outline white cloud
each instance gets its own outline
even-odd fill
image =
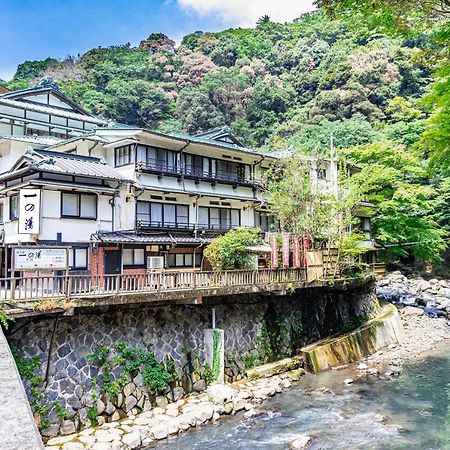
[[[289,21],[300,16],[301,14],[315,9],[313,5],[313,0],[211,0],[177,0],[177,3],[184,9],[193,11],[201,16],[212,15],[217,15],[218,19],[237,26],[248,27],[254,26],[257,20],[264,15],[268,15],[273,21],[282,22]]]

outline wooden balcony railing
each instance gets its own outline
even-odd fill
[[[29,276],[6,278],[0,278],[0,300],[35,300],[51,298],[71,298],[108,296],[132,293],[156,293],[164,291],[176,291],[199,290],[211,288],[228,288],[244,286],[256,286],[262,289],[271,290],[271,286],[282,284],[298,283],[307,281],[307,269],[290,269],[268,269],[211,272],[201,271],[175,272],[169,271],[130,275],[72,275],[50,276]]]
[[[255,179],[236,172],[229,171],[225,171],[217,169],[213,171],[204,171],[203,168],[195,167],[190,165],[182,167],[178,166],[170,165],[163,161],[140,161],[135,163],[136,170],[150,173],[173,176],[178,176],[190,179],[197,179],[209,182],[218,182],[248,186],[253,186],[255,183]]]

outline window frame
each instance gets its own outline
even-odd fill
[[[18,221],[19,219],[19,211],[20,207],[19,202],[19,194],[14,194],[10,196],[9,197],[9,220],[12,221]],[[12,205],[13,199],[16,199],[17,203],[16,208],[16,214],[13,215],[13,210]]]
[[[71,267],[69,263],[69,270],[71,271],[88,270],[88,262],[89,256],[88,247],[73,247],[69,249],[69,251],[72,255],[72,262],[75,263],[76,261],[76,257],[75,257],[77,249],[78,250],[85,250],[86,254],[85,259],[85,266],[75,266],[77,265],[72,266]],[[70,256],[68,257],[69,261],[67,262],[70,262]]]
[[[123,145],[125,146],[116,147],[114,150],[114,166],[117,167],[121,167],[133,164],[136,160],[135,156],[136,150],[136,146],[133,144]],[[127,155],[126,162],[124,163],[119,163],[118,160],[123,157],[119,155],[120,151],[126,149],[127,149]]]
[[[241,226],[242,218],[241,209],[237,208],[227,208],[215,206],[200,206],[197,208],[206,208],[208,212],[208,223],[206,224],[200,223],[198,224],[200,228],[206,225],[208,229],[219,230],[232,229]],[[219,214],[219,228],[211,228],[211,209],[218,210]],[[222,226],[223,219],[222,216],[222,211],[230,211],[229,216],[230,214],[229,226],[224,228]],[[232,223],[232,211],[237,211],[239,220],[238,219],[238,224],[234,225]]]
[[[97,194],[89,193],[81,193],[69,191],[61,191],[60,200],[60,217],[65,218],[83,220],[97,220],[98,216],[98,199]],[[65,194],[76,195],[78,200],[77,205],[78,213],[77,215],[65,214],[63,213],[64,197]],[[81,213],[82,203],[82,199],[81,201],[82,196],[86,196],[95,198],[95,217],[82,216]]]
[[[137,204],[146,204],[148,213],[146,213],[147,219],[138,219],[138,215],[137,206],[136,207],[136,224],[141,220],[145,220],[145,222],[149,223],[150,227],[161,228],[179,228],[180,224],[184,229],[189,228],[190,224],[190,209],[188,204],[169,203],[155,202],[142,200],[138,200]],[[165,209],[169,207],[175,207],[175,222],[166,222],[165,217],[166,213]],[[152,205],[161,205],[161,220],[159,221],[152,219]],[[180,208],[187,208],[187,216],[185,215],[182,217],[188,217],[186,222],[179,221],[179,212],[178,212]],[[139,213],[140,215],[144,215],[144,213]]]
[[[203,256],[202,253],[195,253],[195,258],[193,253],[167,253],[165,262],[167,268],[194,268],[193,264],[195,261],[195,268],[200,268]],[[176,261],[179,256],[182,256],[183,261],[183,265],[178,265]],[[186,256],[191,257],[193,261],[189,264],[186,264]],[[176,264],[169,264],[169,257],[173,257]]]
[[[146,248],[144,247],[124,247],[122,251],[122,261],[126,261],[125,260],[124,254],[125,250],[130,251],[131,249],[132,253],[132,260],[133,260],[132,264],[126,264],[123,262],[123,267],[124,269],[133,268],[146,268]],[[136,261],[136,251],[141,249],[144,253],[144,258],[143,263],[137,264]]]

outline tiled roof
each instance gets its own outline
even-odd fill
[[[88,115],[67,111],[59,108],[46,105],[42,105],[34,103],[5,98],[5,94],[0,97],[0,105],[8,106],[15,108],[24,109],[41,113],[53,115],[74,120],[87,122],[102,126],[108,125],[107,121]]]
[[[34,136],[28,135],[1,135],[0,139],[12,140],[22,142],[29,143],[35,145],[41,145],[45,146],[56,145],[64,141],[62,139],[51,136],[38,136],[32,135]]]
[[[198,133],[194,136],[209,139],[216,141],[227,142],[222,139],[226,138],[230,139],[234,144],[240,147],[244,147],[241,142],[239,142],[233,134],[229,126],[225,126],[217,128],[211,129],[204,132]]]
[[[153,234],[137,233],[134,231],[117,231],[115,232],[99,232],[92,237],[94,241],[106,243],[122,243],[127,244],[131,243],[142,244],[171,244],[178,245],[176,244],[194,245],[207,244],[211,242],[213,238],[202,238],[190,236],[180,236],[168,234]]]
[[[173,137],[198,143],[215,146],[232,150],[261,156],[265,156],[265,153],[255,149],[244,147],[234,144],[216,140],[199,136],[195,136],[184,133],[176,132],[172,132],[164,135],[169,137]]]
[[[38,85],[31,87],[23,89],[11,91],[7,91],[0,95],[1,98],[18,99],[23,100],[24,97],[31,96],[41,93],[46,93],[50,92],[58,97],[77,111],[82,114],[90,116],[81,106],[68,97],[63,93],[61,91],[56,83],[48,81],[43,81]]]
[[[98,158],[78,155],[68,153],[47,151],[48,150],[29,150],[25,153],[25,157],[30,160],[30,167],[38,171],[90,177],[113,180],[124,180],[125,178],[117,171],[113,168],[109,166],[102,160]]]

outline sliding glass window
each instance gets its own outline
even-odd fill
[[[230,209],[211,207],[199,207],[199,227],[214,230],[224,230],[240,226],[240,210],[236,209]]]
[[[136,218],[138,226],[144,227],[165,228],[189,228],[189,205],[167,204],[152,202],[137,201],[137,209]]]

